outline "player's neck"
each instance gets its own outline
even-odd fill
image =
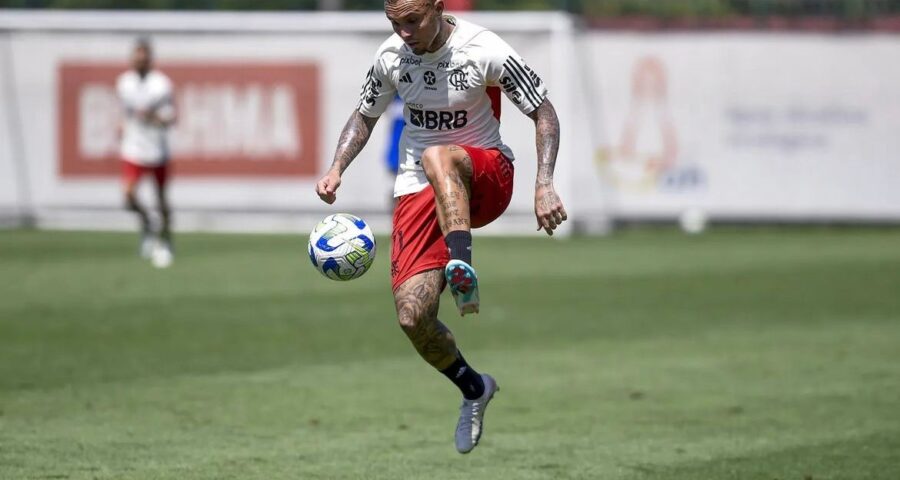
[[[448,21],[446,17],[442,17],[440,25],[440,30],[431,45],[426,51],[429,53],[434,53],[444,46],[455,28],[455,26]]]

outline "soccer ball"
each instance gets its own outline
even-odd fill
[[[310,235],[308,246],[309,257],[313,265],[321,274],[330,279],[340,281],[348,281],[362,276],[371,266],[374,260],[376,251],[375,239],[369,226],[361,219],[353,215],[342,213],[327,216],[317,225]]]

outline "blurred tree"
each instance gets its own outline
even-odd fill
[[[648,15],[663,18],[688,17],[719,17],[726,16],[735,12],[733,1],[725,0],[693,0],[688,2],[682,1],[623,0],[605,0],[597,2],[585,2],[582,13],[592,16],[617,16]]]
[[[475,0],[475,8],[479,10],[548,10],[554,8],[556,3],[561,3],[551,0]]]
[[[317,10],[339,11],[344,9],[344,4],[343,0],[317,0]]]
[[[881,15],[900,15],[900,0],[470,0],[474,10],[563,10],[594,17],[648,16],[663,19],[692,18],[722,18],[736,15],[742,16],[765,17],[775,15],[785,17],[811,16],[830,17],[852,21],[872,18]],[[70,9],[81,8],[104,9],[243,10],[336,10],[382,10],[384,0],[0,0],[0,7],[27,8],[53,8]]]

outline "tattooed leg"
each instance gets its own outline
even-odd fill
[[[422,163],[426,176],[434,191],[435,196],[437,219],[448,249],[450,260],[445,268],[444,276],[461,315],[479,312],[479,297],[477,276],[472,266],[472,247],[470,202],[473,171],[473,163],[465,149],[455,145],[427,148],[423,154]]]
[[[455,145],[444,146],[427,148],[423,155],[422,164],[426,175],[435,192],[437,216],[442,233],[445,237],[449,232],[459,230],[466,231],[470,230],[470,204],[472,172],[472,161],[464,149]]]
[[[399,324],[423,359],[438,370],[445,370],[457,360],[457,347],[454,337],[448,328],[437,319],[440,294],[443,288],[443,275],[441,270],[431,270],[415,275],[401,285],[394,294]]]

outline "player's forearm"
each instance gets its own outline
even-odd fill
[[[541,105],[533,112],[529,116],[535,121],[536,133],[537,158],[538,164],[536,182],[536,187],[547,186],[552,186],[553,180],[553,175],[559,147],[560,135],[560,128],[557,114],[549,99],[545,99]]]
[[[175,116],[160,117],[159,115],[152,115],[147,121],[151,124],[158,127],[163,128],[167,128],[172,126],[175,122]]]
[[[331,168],[336,170],[342,174],[350,164],[362,150],[366,144],[377,121],[377,118],[367,117],[355,110],[351,115],[343,129],[340,136],[334,157],[333,163]]]

